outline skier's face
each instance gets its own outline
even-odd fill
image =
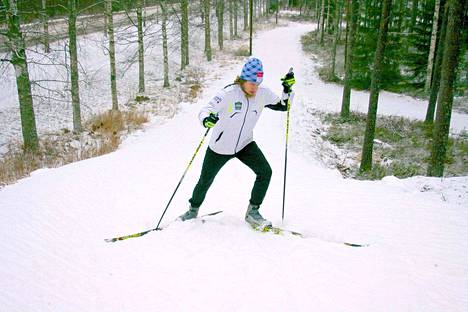
[[[255,96],[256,93],[258,89],[258,84],[254,83],[255,82],[246,81],[245,83],[244,81],[243,88],[244,92],[249,96]]]

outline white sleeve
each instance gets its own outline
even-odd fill
[[[226,97],[226,92],[223,91],[225,90],[222,90],[216,94],[200,111],[198,117],[203,126],[203,120],[211,114],[211,113],[218,114],[222,111],[223,107],[225,107]]]

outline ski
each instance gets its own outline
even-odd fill
[[[153,231],[160,231],[164,229],[165,227],[156,227],[158,228],[154,228],[137,233],[132,234],[123,236],[105,239],[103,240],[106,242],[113,242],[125,240],[131,238],[140,237],[145,235]],[[199,217],[200,218],[217,215],[218,214],[222,212],[223,211],[218,211],[206,214],[205,214]],[[165,226],[166,227],[171,224],[172,222]],[[177,218],[176,220],[173,221],[177,221]]]
[[[346,246],[359,248],[362,247],[367,247],[371,246],[368,244],[364,244],[352,243],[344,241],[335,241],[322,238],[316,236],[306,235],[300,232],[289,230],[282,228],[274,226],[268,227],[263,227],[252,225],[250,225],[252,229],[258,232],[265,233],[271,233],[275,235],[280,235],[289,234],[300,237],[301,238],[311,238],[318,239],[325,242],[334,243],[344,245]]]

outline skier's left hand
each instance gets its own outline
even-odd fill
[[[289,93],[292,91],[292,87],[295,83],[295,78],[292,69],[282,78],[281,79],[283,88],[283,92],[285,93]]]

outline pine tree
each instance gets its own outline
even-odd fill
[[[352,75],[353,75],[352,69],[353,57],[353,53],[355,41],[355,35],[357,27],[358,16],[359,10],[359,0],[348,0],[351,2],[348,6],[347,23],[349,26],[349,30],[346,48],[345,76],[344,83],[342,100],[341,111],[341,117],[345,119],[349,118],[350,108],[351,84]]]
[[[446,155],[453,100],[453,90],[458,62],[460,43],[460,27],[464,11],[466,0],[448,0],[449,11],[445,38],[441,77],[441,82],[438,100],[437,111],[431,154],[431,160],[428,169],[428,175],[442,177],[444,172],[444,166]]]
[[[375,134],[375,130],[377,110],[379,93],[381,88],[382,69],[383,67],[384,55],[387,42],[388,25],[389,25],[391,5],[392,0],[384,0],[382,4],[382,11],[377,44],[377,48],[374,59],[369,100],[369,105],[367,117],[367,121],[361,160],[360,171],[363,172],[369,171],[372,167],[372,159],[373,145]]]

